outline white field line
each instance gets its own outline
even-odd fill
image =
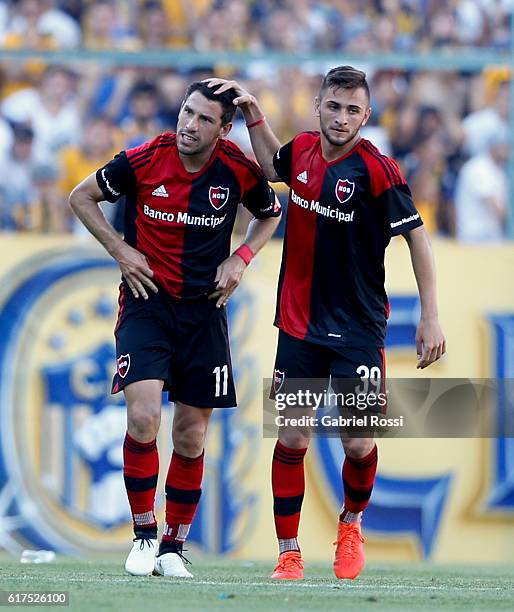
[[[303,588],[340,589],[363,590],[370,591],[374,589],[379,590],[402,591],[414,589],[421,590],[445,590],[490,591],[507,590],[500,587],[470,587],[467,585],[459,587],[450,587],[443,585],[414,585],[410,586],[388,585],[376,585],[353,583],[346,582],[321,584],[317,583],[307,583],[296,581],[274,581],[269,583],[255,582],[246,582],[242,583],[211,581],[192,580],[187,580],[186,584],[202,585],[211,586],[209,585],[232,586],[237,586],[266,587],[275,586],[278,588],[290,587],[295,588]]]
[[[504,586],[473,586],[468,584],[459,586],[455,585],[409,585],[381,584],[357,583],[347,581],[321,584],[296,581],[244,582],[180,579],[152,577],[156,579],[167,580],[173,585],[215,586],[236,588],[253,587],[269,588],[274,587],[281,589],[289,588],[320,589],[331,590],[329,589],[364,591],[372,592],[373,590],[392,591],[402,592],[411,590],[428,591],[456,591],[491,592],[508,591]],[[63,582],[74,584],[93,582],[93,579],[66,576],[48,578],[48,583]],[[133,577],[109,577],[104,576],[103,581],[114,583],[134,583],[141,578]],[[27,576],[10,576],[9,580],[27,581]]]

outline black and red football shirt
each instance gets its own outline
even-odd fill
[[[163,133],[152,141],[120,153],[96,173],[97,182],[107,201],[114,202],[125,194],[124,240],[145,255],[157,283],[175,298],[192,298],[201,296],[213,290],[217,266],[230,255],[230,241],[238,206],[241,202],[255,217],[261,219],[280,215],[280,211],[275,202],[275,196],[259,167],[245,156],[235,144],[227,140],[219,140],[207,164],[199,172],[191,173],[186,171],[179,156],[174,133]]]
[[[389,307],[385,289],[384,257],[386,248],[392,236],[405,233],[421,225],[422,221],[414,205],[410,191],[395,161],[380,153],[369,141],[362,139],[346,154],[329,163],[323,159],[318,131],[300,134],[278,151],[273,159],[277,175],[290,187],[286,229],[279,282],[275,325],[294,337],[326,345],[348,347],[383,346]]]

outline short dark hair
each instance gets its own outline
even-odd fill
[[[156,96],[158,92],[157,87],[152,83],[148,81],[140,81],[135,83],[130,92],[129,96],[131,99],[140,95]]]
[[[206,98],[213,101],[219,102],[222,108],[223,112],[221,119],[222,125],[225,125],[232,121],[234,115],[237,110],[232,101],[239,95],[235,91],[231,89],[220,94],[219,95],[215,94],[216,88],[209,88],[205,82],[197,81],[190,84],[187,88],[184,97],[184,102],[195,92],[197,91]]]
[[[12,124],[11,124],[14,137],[16,141],[32,141],[34,137],[34,132],[30,124],[21,122],[17,122]]]
[[[336,67],[330,70],[323,79],[320,89],[320,97],[321,99],[328,88],[332,88],[336,90],[340,88],[347,89],[354,89],[363,88],[367,95],[369,101],[370,97],[370,90],[366,79],[366,75],[363,71],[356,69],[351,66],[346,65]]]

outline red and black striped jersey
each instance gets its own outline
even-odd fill
[[[346,154],[331,162],[323,160],[319,132],[308,132],[300,134],[278,151],[273,159],[276,173],[290,186],[286,230],[279,281],[275,325],[294,337],[331,346],[383,346],[389,307],[385,289],[384,257],[386,248],[392,236],[405,233],[421,225],[422,221],[414,205],[410,191],[396,162],[380,153],[369,141],[362,139]]]
[[[189,173],[183,165],[178,152],[175,133],[163,133],[152,141],[120,153],[96,173],[97,182],[107,201],[114,202],[125,195],[124,240],[145,255],[153,271],[156,282],[175,298],[195,298],[213,291],[217,266],[230,255],[230,241],[239,202],[243,204],[255,217],[260,219],[280,215],[280,209],[275,203],[275,196],[258,165],[246,157],[234,143],[226,140],[219,140],[207,164],[199,172]]]

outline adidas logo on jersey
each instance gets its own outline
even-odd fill
[[[306,170],[304,170],[304,171],[297,175],[297,180],[305,184],[307,184],[308,180],[308,174]]]
[[[152,195],[162,197],[168,197],[168,194],[164,186],[165,185],[161,185],[155,189],[152,193]]]

